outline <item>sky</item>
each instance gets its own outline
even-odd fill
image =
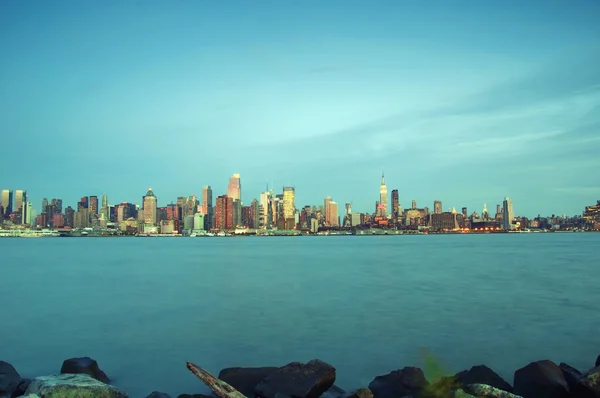
[[[444,210],[468,206],[469,212],[482,210],[484,202],[491,209],[509,195],[517,215],[579,214],[600,196],[600,0],[470,1],[244,1],[0,1],[0,130],[2,139],[0,189],[25,189],[38,211],[43,197],[63,199],[65,206],[74,205],[81,196],[107,194],[111,204],[127,201],[139,204],[150,186],[163,206],[180,196],[201,195],[203,185],[211,185],[214,197],[226,193],[228,178],[234,173],[241,173],[242,201],[248,203],[269,185],[277,191],[290,184],[296,188],[296,207],[322,203],[325,195],[360,212],[373,212],[383,171],[389,192],[398,188],[401,206],[433,207],[433,200],[442,200]]]

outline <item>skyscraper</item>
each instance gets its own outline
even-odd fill
[[[259,210],[259,218],[260,218],[259,222],[260,228],[269,229],[271,228],[273,219],[271,203],[271,192],[267,191],[260,193]]]
[[[229,180],[227,196],[231,198],[231,199],[235,201],[236,200],[241,201],[241,183],[240,174],[235,173],[231,176]]]
[[[399,196],[398,191],[399,190],[395,189],[391,191],[392,205],[392,215],[394,220],[398,219],[399,213]]]
[[[32,206],[32,202],[24,202],[22,206],[21,215],[21,223],[25,225],[31,225]]]
[[[329,205],[332,200],[332,198],[328,196],[324,200],[324,204],[323,209],[325,217],[325,224],[326,226],[330,226],[331,225],[330,223],[331,221],[329,217]]]
[[[378,216],[382,217],[386,217],[387,215],[387,187],[385,183],[384,175],[382,172],[382,176],[380,188],[380,195],[379,206],[378,208],[379,212]]]
[[[10,190],[2,190],[1,201],[2,205],[4,209],[4,216],[7,217],[12,213],[13,209],[13,192]]]
[[[233,200],[226,195],[222,195],[216,198],[216,208],[215,227],[219,229],[229,229],[233,228]]]
[[[94,215],[98,214],[98,197],[96,196],[90,196],[89,199],[89,213],[90,215]]]
[[[15,193],[14,207],[14,211],[22,211],[23,208],[23,204],[27,202],[27,195],[26,191],[22,190],[16,190]]]
[[[102,197],[102,206],[100,212],[103,216],[105,220],[110,221],[110,216],[108,204],[107,194],[103,194]]]
[[[150,187],[146,194],[143,198],[143,209],[144,223],[148,225],[156,225],[157,207],[157,198]]]
[[[503,213],[502,224],[504,229],[507,230],[513,229],[513,225],[512,222],[514,218],[513,204],[509,197],[505,197],[505,198],[503,202]]]
[[[202,196],[202,200],[201,209],[202,213],[206,216],[205,219],[205,228],[208,230],[213,227],[212,223],[213,213],[213,206],[212,191],[211,186],[207,185],[203,187]]]
[[[294,217],[295,213],[295,187],[283,187],[283,208],[284,218],[287,220]]]
[[[434,214],[440,214],[443,212],[442,203],[441,201],[437,200],[435,200],[434,203]]]

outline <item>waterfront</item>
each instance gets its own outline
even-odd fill
[[[156,389],[174,394],[206,391],[185,369],[185,360],[193,361],[213,372],[229,366],[282,365],[290,361],[320,358],[338,367],[338,386],[349,388],[367,385],[374,376],[408,365],[422,365],[418,347],[427,347],[455,371],[485,362],[511,382],[513,371],[530,361],[547,358],[585,368],[595,358],[600,320],[596,317],[600,234],[517,234],[380,237],[361,239],[343,237],[282,239],[36,239],[0,240],[2,256],[0,299],[3,304],[3,337],[0,341],[0,353],[26,377],[57,372],[64,358],[86,355],[96,358],[115,384],[133,396],[144,396]]]

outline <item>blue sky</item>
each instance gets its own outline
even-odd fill
[[[215,196],[225,193],[229,175],[241,173],[243,202],[249,203],[269,183],[280,190],[283,185],[295,185],[298,205],[321,204],[326,195],[341,203],[352,202],[354,210],[372,212],[377,199],[381,173],[384,169],[389,192],[397,188],[404,208],[415,199],[420,207],[442,199],[444,209],[465,206],[480,212],[485,201],[491,209],[507,195],[513,199],[517,215],[577,214],[600,197],[600,4],[596,0],[479,2],[420,1],[257,1],[216,2],[192,1],[5,1],[0,3],[0,97],[3,171],[0,177],[0,189],[27,189],[36,209],[44,197],[60,197],[70,206],[81,196],[108,194],[110,202],[138,202],[149,186],[153,188],[161,206],[191,193],[200,196],[203,185],[212,185]]]

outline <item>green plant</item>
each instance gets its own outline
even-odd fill
[[[461,387],[459,382],[458,383],[452,374],[442,363],[438,358],[434,356],[428,348],[422,348],[420,349],[424,364],[423,368],[425,377],[429,383],[427,387],[422,391],[420,397],[423,398],[446,398],[452,396],[451,392]]]

